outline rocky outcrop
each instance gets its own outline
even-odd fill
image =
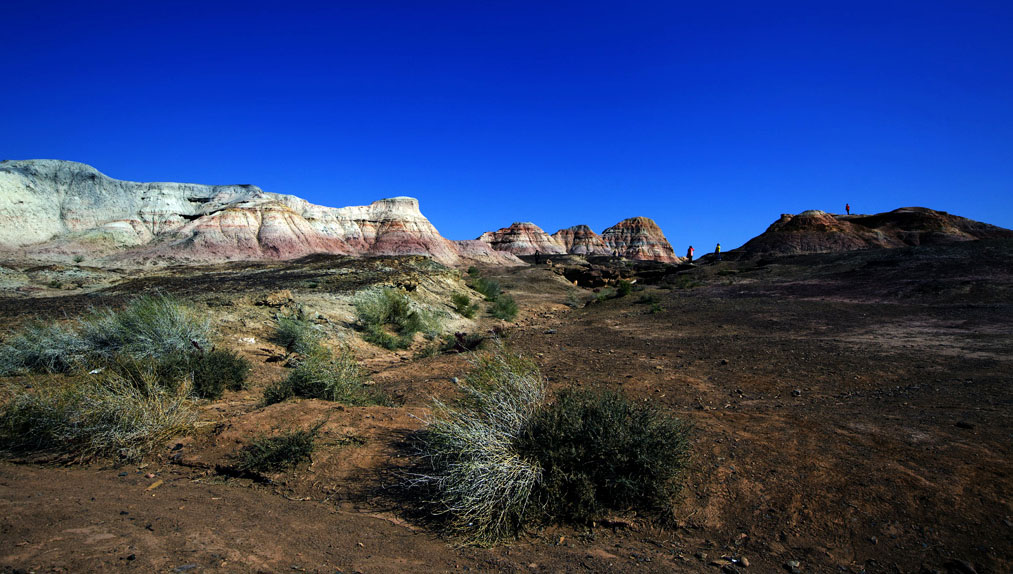
[[[552,238],[564,248],[567,253],[578,255],[609,255],[613,252],[606,244],[604,240],[587,225],[578,225],[566,229],[562,229],[553,234]]]
[[[532,222],[517,223],[494,232],[486,232],[478,239],[497,250],[521,256],[539,253],[545,255],[562,254],[587,255],[616,255],[630,259],[677,263],[681,259],[675,256],[670,244],[654,221],[644,217],[636,217],[622,221],[599,235],[586,225],[579,225],[558,231],[550,236]]]
[[[566,249],[551,236],[535,224],[528,222],[515,222],[511,226],[492,232],[486,232],[477,239],[488,244],[494,249],[516,255],[551,254],[566,254]]]
[[[406,197],[384,199],[365,206],[332,208],[314,205],[295,196],[268,193],[253,185],[217,186],[173,183],[143,183],[115,180],[84,164],[54,160],[0,161],[0,246],[30,256],[69,255],[106,256],[117,261],[154,260],[208,262],[238,259],[291,259],[314,253],[365,255],[426,255],[446,264],[457,264],[463,259],[500,264],[520,264],[514,256],[469,243],[461,244],[443,238],[421,212],[417,200]]]
[[[775,255],[836,252],[876,248],[887,248],[999,238],[1013,238],[1013,231],[942,212],[920,207],[906,207],[889,212],[872,215],[837,215],[815,210],[806,211],[796,215],[784,214],[762,234],[752,239],[736,251],[749,255]]]
[[[608,248],[626,258],[637,260],[647,260],[671,263],[676,263],[681,260],[674,254],[672,247],[656,223],[651,219],[644,217],[634,217],[622,221],[604,231],[601,236]]]

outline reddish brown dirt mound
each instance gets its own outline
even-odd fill
[[[838,252],[874,248],[891,248],[929,244],[937,244],[984,239],[1013,238],[1013,231],[942,212],[920,207],[910,207],[873,215],[837,215],[815,210],[807,211],[797,215],[784,214],[763,233],[736,250],[751,255],[771,255]]]

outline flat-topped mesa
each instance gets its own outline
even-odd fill
[[[515,222],[511,226],[492,232],[485,232],[477,239],[488,244],[496,250],[510,253],[514,255],[553,254],[566,254],[566,249],[551,236],[535,224],[528,222]]]
[[[920,207],[908,207],[873,215],[837,215],[811,209],[796,215],[784,214],[763,233],[747,242],[739,250],[749,255],[825,253],[877,248],[888,248],[998,238],[1013,238],[1013,231],[942,212]]]
[[[611,252],[615,252],[624,257],[636,260],[649,260],[670,263],[678,263],[681,259],[675,255],[672,247],[656,223],[651,219],[644,217],[636,217],[626,219],[607,229],[600,236]]]
[[[567,253],[578,255],[609,255],[613,252],[606,244],[604,240],[587,225],[578,225],[568,228],[559,230],[551,236],[555,241],[563,246]]]
[[[15,248],[24,255],[36,257],[62,257],[85,255],[126,262],[153,260],[207,262],[241,259],[291,259],[315,253],[358,255],[426,255],[446,264],[458,264],[462,258],[507,265],[521,264],[514,256],[473,245],[462,246],[444,238],[419,210],[418,200],[408,197],[387,198],[365,206],[334,208],[315,205],[295,196],[269,193],[250,185],[218,186],[178,183],[141,183],[111,179],[86,164],[56,160],[0,161],[0,248]]]

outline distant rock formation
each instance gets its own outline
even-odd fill
[[[672,247],[657,224],[651,219],[644,217],[634,217],[622,221],[604,231],[601,237],[607,246],[627,258],[637,260],[649,260],[672,263],[680,262],[680,258],[676,257]]]
[[[796,215],[784,214],[763,233],[736,250],[747,255],[824,253],[876,248],[888,248],[998,238],[1013,238],[1013,231],[942,212],[920,207],[905,207],[888,212],[872,215],[837,215],[815,210],[806,211]]]
[[[86,164],[55,160],[0,161],[0,247],[29,256],[68,256],[77,254],[123,261],[150,260],[173,260],[209,262],[239,259],[291,259],[314,253],[362,255],[426,255],[449,265],[465,260],[501,264],[520,264],[515,257],[478,242],[455,242],[445,239],[421,213],[416,199],[403,197],[380,200],[368,206],[333,208],[314,205],[295,196],[268,193],[253,185],[221,186],[173,183],[140,183],[111,179]]]
[[[578,255],[610,255],[614,252],[605,242],[599,234],[595,233],[588,225],[578,225],[565,229],[561,229],[552,235],[553,239],[563,247],[567,253]]]
[[[477,239],[486,243],[495,249],[521,256],[536,254],[613,255],[617,255],[630,259],[676,263],[682,260],[676,257],[671,246],[655,222],[647,217],[635,217],[623,221],[607,229],[599,236],[586,225],[579,225],[558,231],[550,236],[533,223],[520,222],[494,232],[486,232]]]
[[[516,222],[508,227],[492,232],[487,232],[479,236],[478,240],[488,244],[494,249],[516,255],[532,255],[537,253],[546,254],[565,254],[567,250],[551,236],[535,224],[528,222]]]

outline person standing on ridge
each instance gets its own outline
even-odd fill
[[[715,257],[717,261],[722,261],[721,252],[721,244],[717,243],[715,250]]]
[[[687,252],[687,256],[686,256],[689,263],[692,263],[693,259],[694,248],[691,244],[688,248]]]
[[[846,203],[846,214],[849,215],[850,215],[850,204],[848,203]]]

